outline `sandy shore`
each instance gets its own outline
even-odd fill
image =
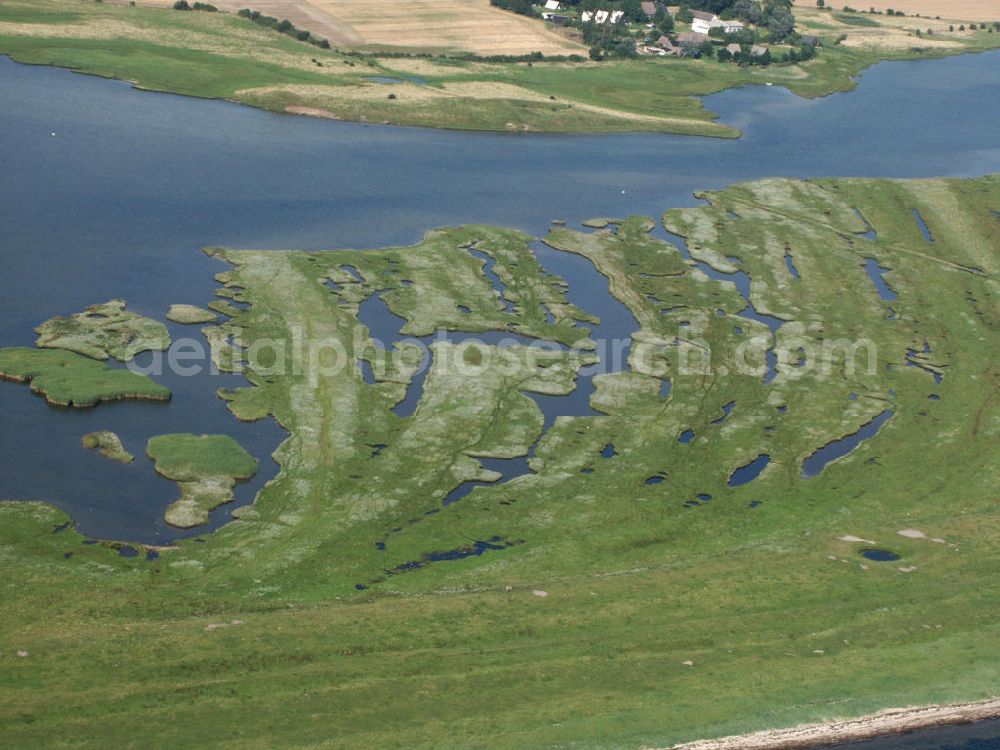
[[[1000,697],[971,703],[888,709],[868,716],[820,724],[812,724],[710,740],[702,740],[675,746],[669,750],[797,750],[868,739],[934,727],[961,724],[1000,717]]]

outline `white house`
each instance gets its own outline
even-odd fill
[[[710,29],[716,27],[721,27],[723,23],[716,14],[698,10],[691,11],[693,18],[691,25],[691,30],[696,33],[708,34]]]
[[[730,34],[738,32],[744,28],[744,24],[735,20],[730,20],[724,21],[714,14],[702,11],[695,10],[691,11],[693,18],[690,29],[694,32],[707,34],[711,28],[720,28],[726,34]]]
[[[612,23],[616,23],[624,16],[624,12],[619,10],[612,11],[598,10],[594,12],[584,11],[581,15],[581,20],[586,23],[592,21],[598,24],[603,24],[608,22]]]
[[[560,5],[559,0],[546,0],[544,7],[549,11],[556,11],[560,9]]]

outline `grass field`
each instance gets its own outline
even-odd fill
[[[131,399],[169,400],[171,393],[169,389],[155,382],[147,376],[122,369],[114,369],[105,364],[70,351],[15,348],[0,348],[0,378],[29,383],[32,391],[45,397],[48,402],[59,406],[87,407],[94,406],[103,401]]]
[[[859,3],[854,7],[867,11],[871,6],[883,12],[890,8],[903,12],[908,16],[919,14],[925,18],[940,17],[947,20],[972,21],[1000,21],[1000,8],[994,0],[894,0],[890,2],[883,0],[873,5],[869,3]],[[814,8],[816,3],[811,0],[795,0],[796,12],[803,6],[807,8]],[[842,4],[831,2],[827,4],[834,8],[841,8]]]
[[[224,394],[240,419],[274,415],[290,432],[275,454],[282,471],[230,525],[147,558],[119,556],[114,543],[84,545],[60,511],[39,503],[0,502],[0,544],[7,584],[0,638],[0,732],[11,747],[143,745],[155,747],[615,748],[648,746],[867,713],[883,707],[977,699],[999,695],[997,597],[1000,410],[997,369],[1000,176],[973,180],[766,180],[707,195],[705,207],[665,212],[665,226],[685,236],[691,256],[723,270],[737,266],[752,275],[750,297],[758,311],[782,318],[774,382],[735,367],[747,341],[767,338],[764,325],[737,315],[747,305],[732,284],[711,280],[637,217],[596,233],[557,228],[545,239],[550,247],[589,258],[638,321],[628,372],[598,377],[592,403],[604,416],[562,417],[541,437],[530,473],[494,486],[479,457],[522,455],[541,433],[541,415],[524,393],[566,393],[581,361],[564,350],[532,363],[521,348],[436,346],[422,401],[410,418],[392,413],[413,370],[373,368],[376,382],[366,382],[354,366],[328,370],[293,346],[288,368],[248,357],[250,387]],[[414,248],[320,252],[211,250],[233,265],[219,280],[252,304],[220,328],[241,327],[244,341],[339,340],[350,362],[374,358],[357,306],[376,292],[414,334],[468,319],[475,330],[512,330],[562,341],[581,333],[588,314],[567,303],[559,277],[541,276],[528,237],[517,232],[473,225],[433,233]],[[878,434],[810,479],[802,479],[803,459],[889,408],[894,412]],[[819,366],[811,358],[831,342],[864,338],[875,347],[852,371],[845,349]],[[679,339],[709,347],[710,367],[681,372]],[[772,463],[750,483],[733,487],[730,473],[763,453]],[[490,258],[514,309],[502,305],[471,247]],[[866,258],[880,263],[896,299],[883,300],[865,270]],[[476,377],[458,377],[445,363],[457,355],[466,363],[493,362]],[[457,504],[442,506],[444,494],[470,478],[485,481]],[[899,555],[893,563],[865,560],[859,538]],[[925,239],[912,211],[917,209],[934,241]],[[456,554],[491,540],[482,555]],[[673,379],[669,397],[660,396],[662,377]]]
[[[488,0],[418,0],[403,4],[389,0],[370,0],[360,3],[349,0],[311,0],[302,4],[331,17],[350,28],[360,40],[360,46],[445,51],[467,51],[482,55],[509,54],[517,55],[539,51],[547,55],[586,54],[586,46],[552,30],[540,21],[491,7]]]
[[[876,26],[862,27],[841,23],[830,13],[799,9],[799,29],[817,34],[827,43],[819,58],[802,65],[747,69],[707,60],[653,59],[607,62],[504,64],[442,58],[357,57],[301,43],[226,13],[183,13],[167,9],[53,0],[9,0],[0,7],[0,52],[23,62],[57,65],[95,74],[134,81],[138,87],[203,97],[228,99],[274,110],[349,120],[479,130],[565,132],[655,131],[736,138],[738,130],[719,124],[698,98],[730,87],[756,83],[777,83],[807,97],[851,89],[860,70],[883,59],[905,59],[983,50],[1000,46],[1000,35],[984,31],[948,32],[946,23],[921,20],[921,28],[938,24],[939,34],[916,37],[913,19],[876,17]],[[544,29],[543,24],[508,13],[485,8],[517,23]],[[377,77],[395,78],[402,83],[378,83]],[[848,37],[841,45],[833,44],[842,33]]]

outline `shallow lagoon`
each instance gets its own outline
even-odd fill
[[[577,224],[587,217],[641,213],[657,216],[666,208],[696,204],[692,192],[765,176],[969,176],[1000,170],[1000,52],[935,61],[884,64],[865,72],[857,91],[809,101],[774,86],[733,90],[708,98],[708,106],[746,132],[738,142],[662,135],[560,136],[459,133],[341,123],[276,115],[236,105],[135,91],[123,83],[0,61],[0,297],[5,301],[0,336],[3,345],[31,345],[38,322],[116,297],[126,298],[136,312],[161,318],[171,303],[206,304],[216,286],[211,276],[226,267],[197,251],[204,245],[274,248],[372,247],[413,242],[430,227],[471,222],[495,223],[542,235],[553,218]],[[128,449],[142,457],[147,437],[168,432],[229,432],[263,463],[257,478],[237,488],[237,502],[214,512],[212,528],[225,522],[234,507],[248,502],[277,468],[268,457],[283,435],[271,420],[239,425],[215,395],[217,387],[239,385],[240,377],[161,377],[175,392],[171,404],[120,403],[72,412],[53,409],[20,385],[0,384],[3,497],[49,499],[72,514],[85,534],[160,543],[210,529],[181,532],[164,525],[161,513],[176,495],[175,485],[156,476],[145,457],[126,467],[80,449],[80,436],[99,428],[117,431]],[[566,273],[578,260],[542,259],[546,266],[570,280],[572,293],[592,308],[607,296],[607,281],[586,267]],[[590,412],[580,388],[572,397],[540,400],[550,423],[557,413]],[[629,315],[605,316],[604,335],[628,334]],[[197,328],[170,324],[173,336],[197,335]],[[898,148],[899,133],[907,133],[907,149]]]

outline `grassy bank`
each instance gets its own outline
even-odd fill
[[[552,231],[548,245],[590,259],[638,321],[628,372],[598,377],[591,402],[604,416],[562,417],[540,437],[531,472],[503,484],[481,466],[480,457],[523,455],[542,433],[541,414],[526,394],[569,392],[581,361],[562,349],[532,361],[522,348],[439,346],[414,415],[392,413],[413,373],[406,360],[366,381],[354,363],[377,358],[356,310],[376,292],[412,333],[461,325],[567,341],[590,317],[564,299],[560,278],[540,275],[526,235],[479,225],[435,232],[414,248],[320,252],[212,250],[234,266],[219,281],[251,304],[220,328],[242,328],[244,341],[289,342],[287,368],[250,355],[243,366],[253,386],[224,394],[241,419],[273,415],[291,434],[275,454],[282,471],[231,524],[149,559],[119,557],[113,545],[84,545],[61,512],[39,503],[0,503],[0,540],[8,586],[0,638],[0,729],[12,747],[131,744],[140,736],[150,746],[604,748],[651,746],[870,713],[884,707],[981,699],[999,694],[995,578],[998,561],[997,297],[1000,177],[975,180],[768,180],[707,195],[708,206],[665,213],[667,227],[686,236],[691,256],[723,270],[738,267],[752,275],[750,297],[759,312],[781,318],[775,378],[765,384],[753,355],[737,366],[749,340],[767,339],[767,326],[739,315],[747,305],[732,284],[712,280],[635,217],[606,232]],[[889,408],[894,415],[877,435],[811,479],[802,479],[802,459]],[[310,340],[339,342],[350,366],[335,368],[291,344],[298,331]],[[755,480],[734,487],[731,473],[762,453],[772,462]],[[868,257],[880,263],[896,299],[883,300],[864,268]],[[491,259],[513,309],[502,304],[471,248]],[[830,343],[869,341],[851,369],[843,343],[800,368]],[[471,478],[484,483],[454,505],[442,505],[445,494]],[[493,363],[472,378],[444,365],[457,354],[465,364]],[[689,345],[712,353],[704,367],[677,361]],[[899,560],[877,563],[858,554],[867,545],[891,550]],[[924,239],[914,208],[933,235]]]
[[[209,98],[223,98],[277,111],[297,111],[339,119],[461,129],[560,132],[658,131],[734,138],[739,132],[718,123],[698,98],[733,86],[772,82],[808,97],[853,88],[853,78],[866,67],[884,59],[906,59],[977,51],[1000,46],[1000,35],[979,31],[950,32],[946,23],[919,18],[919,27],[936,26],[935,35],[916,37],[916,19],[875,17],[861,28],[814,9],[797,9],[800,31],[819,35],[827,44],[817,59],[798,65],[748,69],[708,60],[652,59],[598,63],[543,62],[502,64],[446,58],[363,56],[316,48],[225,13],[185,13],[170,10],[62,0],[11,0],[0,7],[0,52],[22,62],[60,66],[132,82],[143,88]],[[376,82],[373,77],[394,78],[400,83]],[[849,38],[841,44],[834,44],[843,33]]]

